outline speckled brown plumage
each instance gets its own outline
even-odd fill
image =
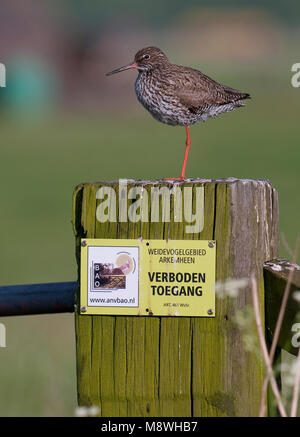
[[[187,126],[187,145],[184,164],[181,175],[181,180],[185,174],[185,167],[190,141],[188,126],[232,110],[238,107],[244,106],[243,100],[249,98],[250,95],[220,84],[199,71],[189,67],[180,66],[170,63],[167,57],[158,47],[146,47],[137,52],[132,63],[111,72],[107,75],[114,74],[124,70],[136,68],[139,73],[135,83],[135,90],[138,100],[151,114],[158,121],[171,125]]]
[[[226,86],[220,84],[199,71],[192,68],[171,64],[161,50],[153,47],[149,47],[141,50],[135,55],[135,62],[139,71],[139,75],[136,81],[135,86],[136,93],[139,100],[146,109],[159,121],[172,125],[179,125],[184,126],[193,124],[232,110],[240,106],[244,106],[242,100],[250,97],[249,94],[243,93]],[[147,54],[151,55],[149,60],[143,58]]]

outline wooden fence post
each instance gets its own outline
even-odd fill
[[[278,316],[286,287],[290,276],[290,289],[288,298],[286,303],[286,307],[278,342],[279,349],[285,350],[291,354],[297,356],[299,347],[294,344],[293,339],[295,335],[295,331],[293,331],[293,325],[300,322],[299,317],[299,308],[293,294],[300,289],[300,266],[284,259],[274,259],[265,263],[264,268],[265,290],[266,316],[267,337],[270,344],[272,342]]]
[[[250,288],[233,299],[216,299],[216,316],[212,318],[113,316],[99,316],[81,315],[75,310],[76,334],[78,401],[81,406],[99,406],[100,416],[150,416],[154,417],[179,416],[254,416],[258,415],[262,381],[264,377],[264,366],[261,358],[254,353],[245,351],[241,332],[233,320],[235,312],[251,303]],[[278,256],[278,212],[277,193],[267,181],[251,180],[240,180],[231,178],[220,180],[194,180],[178,183],[179,188],[204,186],[204,229],[199,233],[186,233],[185,223],[175,222],[172,210],[170,222],[142,222],[118,221],[119,214],[118,205],[119,182],[88,183],[80,185],[74,190],[73,221],[76,238],[77,261],[80,266],[80,238],[129,238],[213,240],[217,240],[216,279],[222,281],[231,278],[249,278],[253,271],[258,282],[261,308],[264,313],[264,292],[263,269],[264,262]],[[105,185],[115,189],[117,201],[116,221],[101,223],[96,219],[96,208],[100,201],[96,199],[96,192]],[[165,181],[132,181],[128,182],[128,190],[133,187],[140,187],[148,192],[149,217],[151,209],[151,187],[173,186]],[[128,200],[129,207],[133,200]]]

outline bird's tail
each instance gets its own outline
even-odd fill
[[[251,99],[251,98],[250,94],[246,93],[242,93],[240,98],[241,100],[246,99]]]

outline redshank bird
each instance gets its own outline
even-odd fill
[[[168,180],[182,180],[186,178],[185,173],[188,156],[191,144],[189,126],[196,123],[235,109],[244,105],[243,100],[250,98],[250,95],[220,84],[196,69],[170,63],[167,57],[158,47],[147,47],[138,51],[134,57],[134,61],[129,64],[114,70],[105,75],[110,75],[130,69],[138,69],[138,76],[135,83],[135,91],[138,99],[156,120],[174,126],[185,126],[186,132],[186,147],[180,178],[172,178]]]

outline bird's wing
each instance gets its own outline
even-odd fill
[[[240,92],[227,86],[223,86],[207,76],[194,69],[186,68],[186,71],[180,73],[180,81],[182,86],[177,88],[177,97],[182,104],[189,108],[191,112],[196,112],[202,108],[210,106],[223,105],[229,103],[233,103],[246,98],[250,98],[248,94]]]

